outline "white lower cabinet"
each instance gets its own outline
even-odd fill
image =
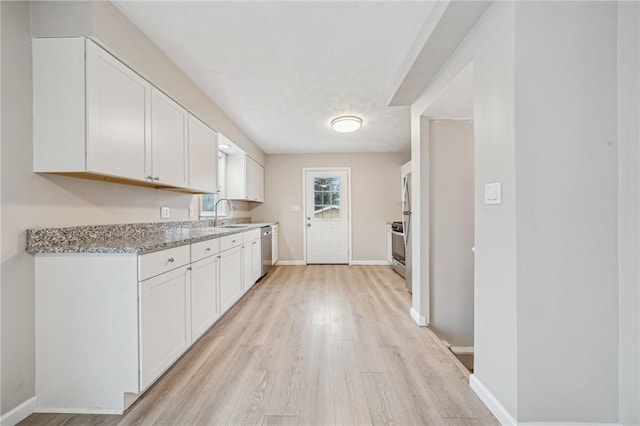
[[[220,253],[220,293],[221,313],[225,313],[243,294],[243,272],[242,268],[243,262],[243,249],[241,244]]]
[[[245,232],[244,257],[243,272],[244,292],[248,291],[261,277],[262,263],[261,230],[259,229],[255,229],[250,231]]]
[[[275,265],[277,263],[279,255],[279,226],[278,224],[274,224],[273,226],[272,224],[272,265]]]
[[[191,264],[191,326],[192,330],[191,335],[191,342],[193,343],[205,333],[215,322],[220,317],[220,313],[218,297],[218,285],[219,259],[217,254]]]
[[[261,264],[260,229],[253,230],[142,255],[129,253],[115,254],[38,254],[35,259],[36,287],[36,391],[38,412],[73,412],[120,414],[159,377],[239,299],[260,276]],[[243,262],[247,267],[248,286],[243,282]]]
[[[184,266],[174,270],[140,282],[140,370],[141,390],[145,389],[157,379],[191,344],[191,315],[190,308],[191,302],[189,297],[191,276],[188,266]]]

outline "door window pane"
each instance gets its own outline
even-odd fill
[[[314,178],[314,219],[319,220],[336,220],[340,219],[340,178],[336,177],[325,178]]]

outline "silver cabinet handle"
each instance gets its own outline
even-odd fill
[[[236,240],[232,240],[232,243],[236,243]]]
[[[255,241],[253,241],[252,244],[254,245],[258,242]]]
[[[153,180],[158,181],[161,179],[158,177],[154,177]]]
[[[144,179],[153,180],[153,176],[148,176]]]
[[[192,270],[192,267],[188,267],[187,270],[190,271]]]
[[[205,252],[207,252],[211,251],[211,248],[207,247],[205,250]]]
[[[170,258],[169,257],[168,262],[174,262],[174,258],[172,258],[174,257]]]
[[[307,227],[311,227],[311,223],[307,223]]]

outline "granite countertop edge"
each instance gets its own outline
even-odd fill
[[[261,222],[259,223],[243,223],[247,227],[235,228],[209,228],[200,231],[196,228],[181,232],[174,236],[168,236],[160,234],[144,235],[136,237],[116,239],[108,242],[86,242],[79,241],[73,244],[61,244],[51,243],[50,245],[36,246],[27,245],[26,252],[33,255],[42,254],[136,254],[140,255],[200,242],[240,233],[270,225],[278,224],[278,222]]]

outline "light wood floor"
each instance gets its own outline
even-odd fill
[[[32,414],[21,425],[323,425],[389,424],[404,425],[498,425],[496,421],[468,386],[468,374],[451,353],[445,349],[430,330],[419,327],[409,318],[410,296],[404,289],[404,283],[388,266],[277,266],[233,308],[163,377],[123,416],[47,414]]]

